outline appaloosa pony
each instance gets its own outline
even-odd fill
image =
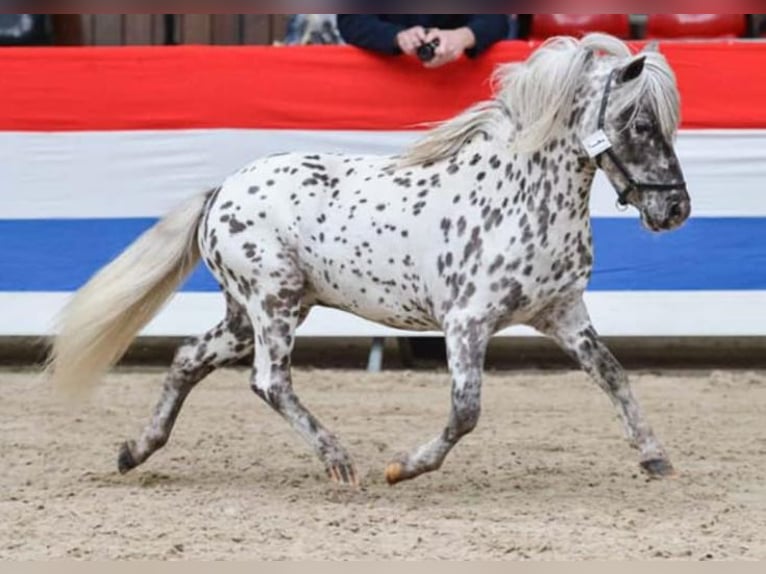
[[[357,485],[358,478],[348,452],[300,401],[291,383],[291,356],[296,330],[314,305],[336,308],[395,328],[444,331],[452,380],[452,409],[445,428],[431,441],[393,460],[384,471],[391,484],[438,469],[460,438],[474,429],[479,418],[483,361],[490,336],[509,325],[528,324],[561,344],[613,401],[630,443],[639,450],[641,467],[652,476],[671,476],[674,467],[635,400],[623,369],[598,338],[582,299],[594,264],[588,199],[597,169],[604,170],[617,192],[617,202],[637,208],[645,227],[653,231],[677,229],[690,215],[690,201],[673,144],[679,121],[679,96],[674,76],[664,57],[653,47],[634,57],[624,43],[607,35],[591,35],[582,39],[554,38],[537,49],[527,61],[499,68],[496,96],[431,130],[410,149],[398,157],[357,157],[333,154],[287,154],[261,158],[225,181],[221,187],[193,198],[144,234],[78,292],[63,313],[48,367],[56,385],[73,390],[89,389],[121,355],[201,258],[221,285],[228,305],[226,316],[216,327],[179,347],[152,420],[137,440],[123,444],[117,462],[121,473],[138,466],[165,444],[187,394],[211,371],[255,352],[250,387],[307,441],[334,481]]]

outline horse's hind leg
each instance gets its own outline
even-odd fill
[[[248,317],[237,304],[229,299],[228,304],[227,317],[217,326],[198,338],[191,339],[179,348],[164,383],[162,394],[150,423],[145,429],[138,440],[124,443],[120,450],[118,458],[118,468],[121,473],[125,473],[146,461],[152,454],[166,444],[184,401],[193,388],[206,376],[216,369],[245,356],[252,350],[253,334]]]
[[[307,408],[303,406],[293,389],[291,377],[291,354],[294,344],[294,333],[306,311],[301,306],[303,295],[302,279],[297,279],[290,286],[286,281],[276,285],[261,285],[259,290],[263,295],[262,299],[255,298],[248,307],[256,335],[254,365],[251,383],[252,390],[287,421],[313,449],[325,466],[327,474],[333,481],[344,484],[357,485],[358,479],[351,458],[335,436],[327,430]]]
[[[589,317],[583,301],[579,300],[553,308],[537,321],[534,326],[557,341],[561,347],[577,360],[580,365],[609,397],[615,406],[624,427],[625,433],[632,446],[640,451],[640,466],[652,477],[668,477],[676,474],[663,448],[643,414],[641,409],[633,394],[626,375],[621,365],[599,339]]]
[[[463,436],[471,432],[478,422],[481,408],[481,390],[483,362],[491,333],[488,323],[469,317],[453,317],[445,322],[445,332],[449,366],[452,377],[452,407],[447,425],[440,435],[409,454],[399,455],[387,466],[385,476],[389,484],[394,484],[440,468],[447,455]]]

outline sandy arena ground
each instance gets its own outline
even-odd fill
[[[169,445],[142,468],[123,478],[116,471],[116,449],[122,440],[133,437],[148,418],[160,388],[162,370],[121,371],[109,377],[90,405],[78,412],[56,402],[34,373],[0,370],[0,458],[4,464],[0,482],[0,559],[84,558],[225,559],[625,559],[766,559],[766,373],[734,372],[633,374],[635,390],[681,473],[680,479],[662,482],[648,481],[637,471],[636,456],[626,445],[608,400],[578,372],[489,374],[486,381],[483,418],[478,429],[454,451],[442,471],[392,488],[383,483],[383,468],[392,454],[432,437],[445,423],[449,398],[447,373],[393,372],[374,376],[351,371],[298,370],[294,380],[305,403],[342,438],[355,457],[364,485],[356,492],[328,484],[321,467],[296,436],[249,391],[245,370],[217,372],[189,398]]]

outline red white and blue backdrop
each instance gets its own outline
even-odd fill
[[[533,46],[522,42],[502,43],[481,59],[427,72],[411,61],[382,58],[345,47],[243,47],[6,49],[0,53],[0,336],[50,334],[53,317],[72,291],[183,198],[218,184],[224,177],[260,155],[291,150],[394,154],[418,136],[417,124],[449,118],[490,93],[489,75],[496,64],[526,58]],[[683,125],[677,144],[693,200],[693,218],[680,232],[654,236],[642,229],[635,213],[616,210],[614,192],[600,175],[592,195],[596,267],[587,297],[596,326],[606,336],[766,336],[766,73],[766,44],[753,42],[663,43],[662,48],[678,75],[683,101]],[[187,335],[205,330],[220,318],[224,304],[211,277],[201,267],[143,334],[150,335]],[[317,308],[299,333],[313,336],[392,335],[401,333],[334,311]]]

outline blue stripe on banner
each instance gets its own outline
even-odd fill
[[[694,218],[682,229],[671,233],[655,235],[645,231],[635,219],[597,218],[593,222],[596,250],[596,266],[591,286],[593,291],[766,290],[766,218]],[[0,291],[34,291],[63,292],[76,290],[96,271],[118,254],[142,232],[155,223],[155,219],[93,219],[89,220],[0,220]],[[219,290],[206,268],[199,267],[183,287],[186,292],[207,292]]]

